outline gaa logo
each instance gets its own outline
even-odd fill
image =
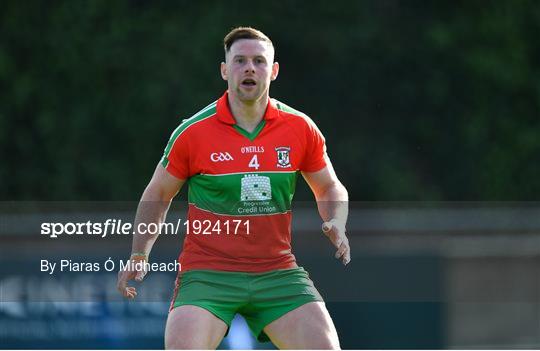
[[[230,161],[234,160],[232,156],[227,152],[223,153],[224,152],[220,152],[218,153],[211,153],[210,157],[211,161],[216,162]]]

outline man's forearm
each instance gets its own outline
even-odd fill
[[[164,222],[170,205],[170,201],[161,200],[158,194],[153,194],[147,189],[143,195],[137,209],[134,226],[135,230],[132,245],[132,255],[144,255],[148,256],[159,234],[159,229],[155,234],[153,228],[150,234],[147,226],[154,223],[158,229],[160,228],[160,224]]]
[[[345,187],[341,183],[337,182],[328,187],[317,199],[317,204],[320,216],[324,221],[335,220],[336,222],[345,224],[348,216],[348,193]]]

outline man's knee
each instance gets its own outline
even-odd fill
[[[165,337],[165,350],[182,350],[205,349],[211,349],[210,345],[201,345],[200,343],[194,342],[190,339],[183,337]]]
[[[185,333],[181,333],[173,337],[169,337],[171,336],[165,338],[165,350],[207,350],[216,349],[220,342],[213,342],[209,339],[205,339],[198,337],[192,338],[188,336]]]
[[[339,340],[335,327],[323,302],[310,302],[290,312],[268,325],[264,330],[267,334],[278,347],[283,348],[294,349],[298,348],[305,349],[340,349]]]

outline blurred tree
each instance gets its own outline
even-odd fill
[[[0,17],[0,198],[12,200],[134,200],[139,197],[161,155],[162,149],[177,124],[225,91],[218,69],[222,57],[221,38],[235,25],[249,25],[260,28],[274,39],[282,75],[273,85],[271,95],[311,115],[328,139],[329,153],[353,200],[536,200],[540,196],[539,165],[536,159],[539,153],[540,47],[536,38],[540,24],[540,4],[531,0],[489,3],[474,1],[426,3],[422,1],[342,1],[329,6],[326,1],[251,2],[163,2],[127,1],[109,2],[103,0],[88,2],[5,2]]]

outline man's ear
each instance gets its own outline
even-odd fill
[[[273,81],[278,78],[277,77],[279,72],[279,64],[278,62],[274,62],[272,66],[272,70],[271,79]]]
[[[227,81],[228,77],[227,76],[227,67],[225,62],[222,62],[220,66],[221,75],[223,80]]]

